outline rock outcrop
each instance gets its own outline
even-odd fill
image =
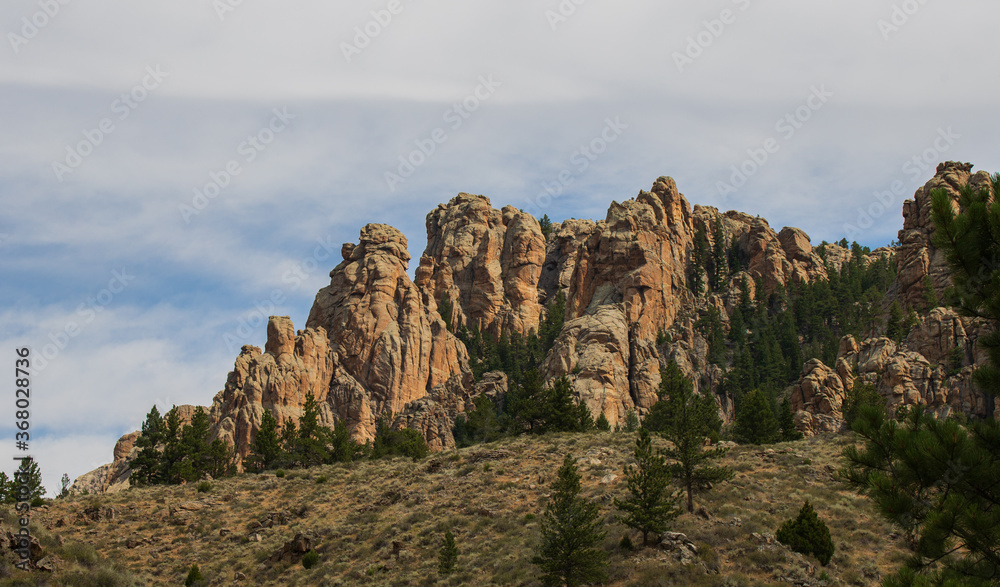
[[[904,225],[897,235],[900,245],[897,260],[901,297],[908,307],[927,308],[925,299],[926,281],[932,286],[936,295],[940,297],[951,282],[946,259],[943,253],[932,244],[934,229],[931,213],[931,192],[938,189],[944,190],[952,200],[957,210],[959,190],[962,186],[971,185],[975,188],[992,189],[988,173],[982,171],[972,174],[972,164],[949,161],[938,165],[934,177],[916,191],[913,199],[904,201],[903,210]]]
[[[358,245],[344,245],[344,261],[331,271],[331,284],[318,292],[306,328],[323,328],[328,334],[330,347],[333,353],[334,376],[329,385],[330,404],[337,417],[348,421],[355,439],[364,442],[373,439],[377,419],[384,414],[394,415],[403,412],[408,404],[425,397],[436,387],[447,385],[450,389],[465,389],[473,383],[464,345],[445,328],[445,323],[434,309],[425,305],[423,295],[406,273],[409,258],[406,239],[398,230],[385,225],[370,224],[362,229]]]
[[[76,478],[69,491],[73,494],[89,493],[113,493],[124,490],[130,486],[129,479],[131,475],[129,464],[136,454],[135,443],[141,432],[135,431],[124,435],[117,441],[113,453],[113,461]]]
[[[752,303],[785,286],[825,279],[850,261],[857,252],[833,243],[815,247],[801,229],[786,227],[776,232],[764,219],[743,213],[690,205],[670,177],[659,177],[650,190],[611,206],[600,221],[570,219],[554,225],[546,240],[537,219],[510,206],[495,210],[487,197],[461,193],[426,216],[427,243],[412,281],[407,273],[410,257],[405,236],[390,226],[372,223],[361,229],[358,243],[343,244],[341,261],[330,273],[330,284],[318,292],[304,329],[297,332],[288,317],[270,317],[264,349],[244,345],[224,386],[209,408],[212,435],[234,446],[238,461],[247,456],[265,409],[283,426],[300,418],[305,398],[311,393],[320,406],[320,424],[331,427],[345,421],[356,441],[372,441],[379,418],[392,415],[395,424],[420,431],[434,451],[455,446],[451,432],[456,416],[472,408],[478,394],[495,397],[507,388],[506,376],[493,373],[474,383],[466,347],[453,332],[472,326],[495,337],[536,332],[557,294],[565,295],[567,319],[541,368],[546,383],[566,375],[580,401],[615,426],[631,411],[642,414],[655,402],[663,361],[675,360],[700,393],[714,394],[724,421],[734,418],[732,399],[719,390],[725,371],[709,361],[708,332],[698,320],[712,315],[715,333],[731,329],[730,317],[745,295]],[[971,383],[971,372],[986,359],[976,345],[984,326],[943,309],[932,310],[900,345],[886,338],[844,339],[835,365],[807,361],[799,380],[788,389],[799,428],[809,434],[842,426],[841,402],[856,379],[875,385],[891,409],[904,404],[924,404],[939,412],[993,413],[994,407]],[[938,293],[949,283],[943,256],[931,246],[930,191],[941,187],[955,198],[961,185],[989,185],[986,173],[972,174],[970,165],[951,162],[939,165],[936,176],[905,203],[901,246],[874,250],[864,257],[865,264],[896,255],[900,278],[889,294],[921,308],[927,276]],[[126,486],[137,432],[119,440],[114,462],[79,479],[77,485],[96,492]],[[700,291],[691,291],[697,258],[713,273],[712,287],[704,279]],[[189,419],[195,407],[187,406],[181,415]]]
[[[334,355],[330,347],[326,330],[321,327],[296,332],[288,316],[271,316],[267,328],[267,339],[264,353],[256,346],[243,346],[223,390],[215,397],[210,413],[214,436],[233,446],[240,462],[249,455],[251,442],[260,425],[264,410],[270,411],[282,427],[291,422],[297,422],[308,395],[313,395],[320,407],[319,423],[332,427],[336,420],[328,401],[329,384],[334,370]]]
[[[890,412],[903,405],[920,405],[943,417],[955,411],[976,416],[996,414],[993,399],[978,389],[972,382],[972,374],[975,368],[985,362],[986,356],[976,349],[976,341],[985,331],[986,326],[981,320],[962,317],[950,309],[936,308],[912,329],[903,343],[899,344],[885,337],[874,337],[858,342],[852,335],[842,338],[835,370],[816,359],[808,361],[799,380],[787,389],[798,429],[807,435],[838,429],[844,424],[840,408],[848,389],[852,388],[856,380],[873,385],[884,399]]]
[[[485,196],[460,193],[446,205],[442,204],[427,216],[427,245],[416,271],[415,283],[425,294],[424,304],[436,310],[443,300],[450,315],[445,317],[455,329],[474,326],[493,335],[516,332],[522,335],[537,329],[542,312],[538,289],[539,279],[546,252],[546,245],[538,221],[530,215],[508,206],[496,211]]]
[[[585,248],[580,248],[574,264],[567,297],[567,318],[571,319],[595,312],[602,305],[622,303],[628,324],[635,325],[635,335],[644,340],[655,339],[658,332],[671,325],[684,302],[691,299],[686,276],[693,235],[688,202],[678,190],[672,177],[660,177],[649,192],[641,191],[636,198],[620,203],[612,203],[605,219],[587,239]]]
[[[68,491],[73,494],[115,493],[127,489],[130,485],[131,470],[130,465],[138,453],[136,442],[140,436],[140,432],[134,431],[121,436],[118,440],[113,450],[113,461],[99,467],[76,478]],[[179,420],[182,425],[189,423],[198,406],[184,404],[176,407]]]
[[[568,321],[557,339],[542,368],[543,377],[550,387],[556,379],[564,375],[569,379],[580,401],[586,404],[595,418],[603,412],[612,427],[623,421],[629,411],[636,411],[639,406],[647,408],[656,401],[655,388],[652,397],[632,397],[631,392],[630,367],[632,363],[632,348],[630,343],[629,328],[622,303],[601,306],[593,313]]]

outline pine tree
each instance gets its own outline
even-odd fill
[[[65,497],[69,495],[69,488],[71,484],[71,480],[67,473],[64,473],[61,478],[60,482],[61,486],[59,494],[59,497]]]
[[[295,423],[287,419],[282,429],[280,437],[281,453],[277,465],[282,466],[291,466],[295,465],[294,454],[298,444],[298,431]]]
[[[5,504],[14,503],[16,495],[11,494],[14,490],[14,489],[10,479],[5,472],[0,471],[0,504]]]
[[[626,414],[625,418],[625,422],[622,427],[623,431],[628,432],[633,432],[639,429],[640,425],[639,419],[637,413],[633,410],[629,410]]]
[[[438,306],[438,312],[445,323],[446,330],[453,333],[452,324],[453,305],[447,297],[443,297]]]
[[[902,309],[898,301],[893,301],[890,307],[889,315],[887,319],[886,334],[887,337],[899,343],[905,335],[903,321],[903,314]]]
[[[41,497],[46,493],[46,489],[42,484],[42,475],[39,467],[37,463],[33,458],[29,456],[20,461],[20,464],[14,475],[11,488],[8,492],[8,499],[13,496],[12,502],[30,502]]]
[[[781,403],[778,416],[778,423],[780,430],[780,439],[783,441],[795,441],[803,438],[803,434],[795,428],[793,413],[792,415],[789,398],[785,397]]]
[[[743,398],[737,411],[733,434],[735,440],[742,444],[766,444],[774,442],[779,436],[779,425],[766,394],[759,389],[755,389]]]
[[[204,578],[199,569],[198,565],[196,563],[191,565],[188,575],[187,575],[184,583],[185,587],[191,587],[198,584],[204,580]]]
[[[698,226],[695,231],[693,247],[692,253],[690,258],[689,279],[689,288],[697,295],[702,295],[705,284],[704,280],[707,261],[709,244],[703,226]]]
[[[1000,490],[1000,426],[992,419],[973,423],[967,430],[954,419],[940,420],[919,406],[897,409],[896,420],[888,420],[883,410],[864,406],[854,423],[854,430],[865,441],[862,447],[849,446],[843,453],[848,464],[841,476],[870,498],[884,517],[901,528],[909,538],[914,555],[899,573],[900,577],[914,571],[924,573],[932,584],[943,584],[946,580],[962,581],[956,584],[991,584],[1000,574],[997,550],[1000,545]]]
[[[278,423],[269,410],[265,409],[262,415],[261,424],[251,444],[251,454],[244,463],[244,467],[253,471],[260,472],[275,467],[281,458],[282,454],[279,436],[277,431]]]
[[[674,445],[664,452],[664,456],[677,461],[671,468],[672,477],[675,483],[683,487],[687,493],[687,511],[693,512],[693,496],[695,489],[706,488],[712,483],[729,479],[733,473],[725,468],[707,466],[707,462],[721,457],[726,452],[720,448],[704,450],[705,441],[711,433],[720,431],[721,425],[717,407],[713,398],[707,395],[695,394],[690,380],[684,378],[675,388],[668,375],[661,373],[660,395],[662,399],[653,405],[643,424],[644,428],[659,433]]]
[[[166,431],[164,422],[156,406],[154,404],[143,423],[140,435],[135,444],[138,452],[132,464],[132,473],[130,477],[130,482],[138,486],[153,484],[162,482],[162,444],[164,443]]]
[[[595,424],[596,429],[600,431],[610,431],[611,429],[610,424],[603,410],[602,410]]]
[[[391,420],[389,414],[383,414],[376,427],[376,435],[372,447],[370,455],[372,459],[378,459],[387,456],[402,456],[409,457],[416,461],[427,456],[429,448],[422,434],[415,430],[407,428],[395,429],[390,424]]]
[[[726,349],[725,344],[726,335],[722,325],[721,314],[717,307],[711,306],[705,316],[696,321],[695,326],[706,340],[708,343],[708,362],[715,364],[724,364]]]
[[[575,401],[572,385],[566,376],[561,376],[544,394],[544,399],[539,416],[541,424],[536,430],[542,432],[552,431],[559,432],[577,432],[592,429],[594,425],[592,417],[586,405]]]
[[[211,442],[203,459],[202,472],[202,477],[209,475],[213,478],[220,478],[235,474],[234,451],[226,442],[220,439],[216,439]]]
[[[364,447],[360,445],[352,438],[346,422],[341,420],[336,422],[333,430],[330,436],[330,448],[329,455],[332,462],[348,463],[362,456]]]
[[[649,431],[643,428],[639,433],[634,451],[635,465],[625,465],[624,474],[630,495],[624,500],[614,499],[614,506],[623,512],[618,520],[643,534],[643,546],[649,546],[649,533],[661,534],[667,530],[669,522],[679,515],[678,500],[670,489],[672,477],[664,456],[653,451]]]
[[[203,407],[197,406],[193,414],[191,421],[188,425],[184,426],[181,432],[181,444],[184,449],[186,457],[181,468],[181,477],[188,482],[197,481],[213,470],[213,453],[210,441],[210,423],[209,418]]]
[[[539,220],[539,224],[542,235],[547,240],[551,233],[552,229],[552,223],[547,214],[543,214],[542,218]]]
[[[180,442],[181,432],[181,423],[176,404],[166,414],[163,419],[163,434],[162,439],[164,446],[160,456],[160,464],[156,483],[181,483],[180,471],[185,454],[184,449]]]
[[[585,583],[605,580],[606,554],[597,548],[606,535],[600,528],[599,512],[596,504],[580,496],[581,486],[575,459],[568,453],[558,472],[558,477],[552,486],[552,493],[540,523],[542,539],[539,551],[531,561],[544,572],[541,578],[544,585],[564,585],[571,587]]]
[[[552,303],[548,305],[545,319],[539,327],[539,334],[542,344],[542,352],[545,353],[551,348],[562,329],[565,321],[566,307],[566,298],[564,293],[561,289],[556,295]]]
[[[941,304],[940,300],[933,283],[929,275],[925,275],[922,282],[923,290],[923,296],[925,304],[925,309],[930,310],[940,306]]]
[[[485,395],[480,395],[474,399],[474,409],[464,414],[460,414],[456,419],[453,431],[453,435],[457,446],[464,447],[479,443],[491,442],[499,439],[501,432],[501,427],[493,400]]]
[[[846,394],[842,406],[842,414],[846,424],[850,429],[861,414],[862,409],[872,408],[885,414],[886,410],[886,401],[877,391],[874,385],[865,383],[860,379],[856,379],[851,389]]]
[[[722,228],[721,220],[716,222],[715,228],[713,232],[712,261],[713,268],[710,285],[713,291],[720,291],[724,283],[728,266],[728,243]]]
[[[329,430],[319,425],[319,406],[311,391],[307,393],[298,425],[298,437],[293,444],[292,458],[296,463],[306,467],[319,465],[329,460],[328,444],[329,440]]]
[[[795,520],[786,520],[778,530],[775,536],[778,541],[788,546],[794,551],[803,554],[811,554],[817,557],[824,567],[828,564],[834,552],[834,545],[828,527],[817,515],[808,501],[806,501]]]
[[[438,560],[438,573],[443,576],[453,574],[457,562],[458,550],[455,541],[454,536],[450,530],[445,533],[439,553]]]
[[[1000,245],[995,236],[1000,227],[1000,201],[992,195],[1000,193],[1000,172],[991,176],[991,189],[974,189],[965,185],[960,191],[959,202],[962,214],[956,214],[948,193],[942,190],[932,190],[932,217],[935,227],[933,244],[945,252],[954,286],[949,293],[949,306],[956,306],[963,315],[986,318],[995,323],[1000,320],[1000,261]],[[979,338],[976,345],[988,352],[989,364],[978,367],[974,376],[975,382],[995,396],[1000,394],[1000,329],[995,329],[990,333]]]
[[[1000,575],[1000,530],[1000,424],[991,416],[964,427],[954,419],[941,420],[919,407],[896,409],[896,420],[890,420],[879,407],[864,406],[859,409],[852,428],[864,440],[862,447],[850,446],[843,452],[847,464],[841,476],[873,500],[882,515],[908,533],[914,554],[894,576],[886,579],[886,585],[937,584],[992,585]],[[932,217],[935,227],[933,243],[946,254],[954,287],[947,292],[949,305],[955,306],[965,315],[984,318],[995,326],[1000,320],[1000,242],[994,237],[1000,229],[1000,202],[992,195],[1000,192],[1000,174],[992,175],[989,186],[977,190],[967,186],[960,188],[957,209],[948,193],[940,189],[931,191]],[[976,341],[989,360],[975,371],[974,380],[993,400],[1000,391],[1000,328]],[[987,414],[993,414],[992,401],[988,401]]]

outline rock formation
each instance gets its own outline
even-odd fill
[[[596,312],[568,321],[557,339],[542,368],[543,377],[549,386],[563,374],[569,379],[580,400],[587,405],[594,416],[604,413],[612,427],[623,421],[627,413],[636,410],[638,406],[649,407],[656,399],[654,388],[652,397],[632,397],[630,383],[631,349],[628,325],[623,304],[610,304],[599,307]]]
[[[897,259],[901,297],[908,307],[926,308],[924,278],[928,278],[937,296],[941,296],[945,288],[951,284],[948,267],[943,252],[933,246],[931,241],[934,231],[931,215],[931,191],[943,189],[955,203],[956,209],[960,187],[971,184],[975,188],[991,188],[988,172],[982,171],[971,174],[972,165],[968,163],[946,162],[938,165],[935,176],[916,192],[912,200],[906,200],[903,205],[904,225],[898,236],[900,244]]]
[[[436,309],[439,302],[446,300],[450,306],[449,322],[455,329],[474,326],[495,336],[513,332],[524,334],[537,329],[542,310],[539,300],[538,285],[546,250],[538,220],[508,205],[501,210],[493,209],[487,197],[461,193],[446,205],[442,204],[427,216],[427,246],[416,271],[416,285],[426,294],[425,305]]]
[[[585,248],[578,248],[567,295],[567,318],[571,319],[595,312],[602,305],[622,303],[628,325],[635,325],[635,336],[645,340],[654,339],[659,331],[671,325],[684,302],[692,297],[686,286],[688,259],[692,243],[691,208],[670,177],[661,177],[655,182],[651,192],[642,191],[633,199],[611,204],[604,222],[596,225],[594,232],[588,235]],[[567,264],[569,260],[555,260],[557,266]]]
[[[495,210],[487,197],[461,193],[426,216],[427,243],[412,281],[406,273],[410,257],[405,236],[390,226],[372,223],[361,229],[359,243],[342,245],[343,260],[330,273],[330,284],[318,292],[304,330],[296,331],[288,317],[270,317],[264,349],[244,345],[226,382],[208,409],[213,436],[231,444],[240,460],[247,455],[265,409],[273,413],[281,425],[298,420],[307,394],[316,397],[323,426],[345,421],[356,441],[372,441],[379,418],[392,415],[395,425],[419,430],[434,451],[454,446],[451,429],[457,416],[470,409],[480,393],[495,397],[507,389],[506,375],[491,373],[474,382],[465,345],[452,333],[473,326],[494,336],[529,333],[537,329],[558,292],[566,296],[566,321],[540,370],[546,383],[564,375],[595,417],[603,411],[614,427],[632,410],[642,415],[656,400],[662,361],[675,360],[700,393],[714,393],[724,421],[733,421],[733,399],[718,391],[725,371],[708,360],[708,342],[696,326],[698,319],[716,311],[725,331],[744,292],[752,302],[783,286],[828,278],[828,268],[838,271],[855,253],[835,243],[814,247],[805,232],[789,226],[776,232],[762,217],[689,204],[670,177],[659,177],[650,190],[611,206],[600,221],[570,219],[554,225],[547,240],[535,218],[510,206]],[[925,404],[942,414],[954,410],[983,415],[995,408],[970,382],[974,367],[986,360],[975,345],[984,325],[939,308],[930,312],[900,346],[886,338],[844,339],[833,367],[816,360],[806,362],[800,379],[787,389],[799,428],[809,434],[842,426],[841,402],[856,379],[875,384],[891,408],[903,404]],[[989,177],[962,163],[942,163],[936,176],[905,203],[901,247],[876,249],[865,257],[866,264],[896,255],[900,280],[889,295],[920,307],[925,275],[939,292],[949,282],[942,255],[930,244],[929,192],[939,186],[955,197],[963,184],[982,185]],[[96,491],[126,487],[137,432],[120,439],[114,462],[78,479],[76,487]],[[690,278],[697,243],[706,246],[721,286],[692,293]]]
[[[434,308],[425,304],[423,295],[406,273],[409,258],[406,239],[399,231],[386,225],[370,224],[362,228],[359,245],[348,244],[342,249],[344,261],[331,271],[331,284],[318,292],[306,328],[326,329],[333,354],[334,376],[330,383],[328,402],[337,417],[348,421],[355,438],[363,442],[373,439],[377,419],[384,414],[394,415],[403,412],[407,404],[425,397],[436,387],[446,385],[451,389],[465,389],[473,383],[464,345],[445,328],[445,324]]]
[[[856,379],[875,386],[891,412],[901,405],[922,405],[943,417],[955,411],[980,417],[996,412],[991,398],[976,388],[972,381],[972,371],[986,360],[985,354],[976,351],[976,341],[986,327],[981,320],[962,317],[950,309],[936,308],[912,329],[904,342],[900,345],[885,337],[874,337],[859,342],[851,335],[842,339],[835,369],[830,368],[817,359],[807,362],[801,377],[787,391],[798,428],[808,435],[841,428],[843,421],[840,407],[848,390],[852,388]]]

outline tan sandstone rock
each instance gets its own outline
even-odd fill
[[[520,212],[510,205],[496,211],[485,196],[460,193],[446,205],[442,204],[428,215],[426,221],[428,242],[416,273],[416,285],[426,293],[424,304],[437,310],[437,303],[447,299],[451,306],[450,322],[456,330],[463,326],[473,326],[496,335],[515,332],[522,334],[537,329],[542,311],[539,301],[538,284],[546,251],[546,244],[538,222],[529,214]]]

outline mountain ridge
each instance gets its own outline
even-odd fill
[[[507,391],[507,376],[496,372],[475,380],[468,350],[456,332],[471,328],[499,337],[534,333],[559,292],[566,297],[565,325],[540,367],[546,383],[567,376],[578,399],[615,426],[631,411],[641,414],[655,402],[660,369],[667,360],[675,360],[699,391],[713,393],[725,422],[733,421],[735,396],[724,384],[730,357],[721,366],[710,360],[709,339],[699,321],[714,313],[724,334],[744,292],[758,306],[785,288],[827,280],[859,256],[842,243],[813,246],[805,232],[788,226],[776,233],[764,219],[740,212],[689,204],[672,179],[664,176],[632,199],[611,203],[604,221],[570,220],[553,224],[547,239],[537,219],[508,205],[497,211],[487,197],[461,193],[427,215],[427,245],[411,281],[406,236],[391,226],[370,223],[361,229],[358,242],[342,245],[342,261],[330,272],[331,283],[318,292],[304,330],[296,331],[288,317],[270,317],[265,348],[244,345],[224,386],[209,408],[213,436],[233,446],[239,462],[245,457],[266,408],[282,423],[297,420],[308,392],[319,401],[321,425],[345,421],[356,441],[371,441],[379,417],[392,414],[396,426],[418,429],[434,451],[455,446],[451,430],[457,415],[472,409],[474,398],[484,393],[494,397]],[[971,383],[971,371],[986,358],[974,346],[983,325],[945,310],[935,313],[925,306],[928,291],[939,297],[950,282],[943,256],[930,242],[929,191],[941,187],[955,197],[961,184],[989,185],[986,172],[972,173],[969,163],[940,163],[933,178],[902,205],[904,221],[897,247],[877,249],[859,257],[861,265],[896,262],[897,276],[886,297],[927,313],[901,345],[881,336],[878,327],[860,341],[844,336],[831,367],[816,358],[803,362],[800,377],[782,392],[791,399],[797,427],[808,435],[841,427],[840,401],[855,379],[874,384],[890,406],[923,402],[938,410],[982,414],[991,409]],[[114,461],[76,479],[74,491],[114,491],[127,487],[137,432],[118,441]],[[960,348],[963,354],[956,374],[941,366]],[[189,418],[194,408],[187,405],[181,415]]]

